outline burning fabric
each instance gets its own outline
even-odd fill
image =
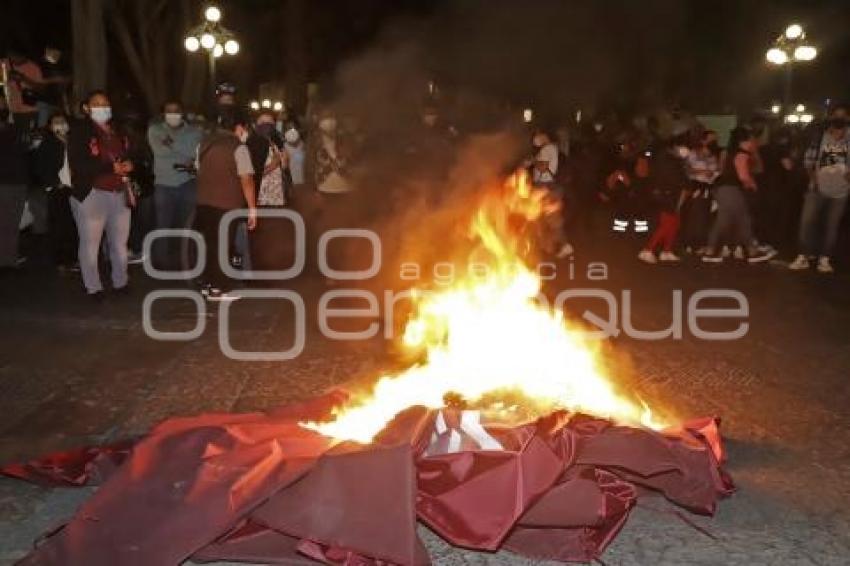
[[[410,408],[399,415],[367,445],[339,442],[298,425],[303,418],[328,416],[341,397],[331,395],[269,414],[211,415],[166,421],[137,443],[120,466],[114,464],[123,452],[110,449],[82,451],[3,470],[7,474],[59,485],[79,485],[87,479],[109,475],[103,485],[64,528],[49,538],[21,563],[28,565],[59,564],[71,566],[178,564],[185,560],[232,560],[261,563],[298,563],[309,559],[342,564],[428,564],[428,557],[415,531],[419,519],[452,544],[485,552],[505,548],[529,557],[581,562],[598,558],[620,529],[639,496],[652,491],[695,513],[712,514],[719,498],[731,492],[732,484],[719,467],[722,455],[716,421],[707,418],[661,434],[647,429],[618,426],[607,420],[558,412],[524,425],[510,427],[482,424],[468,413]]]
[[[490,267],[483,275],[470,273],[444,291],[417,294],[413,314],[404,331],[404,345],[422,361],[400,373],[381,377],[367,393],[337,393],[266,414],[214,415],[167,420],[134,445],[76,451],[1,470],[8,475],[54,484],[75,485],[106,478],[102,486],[65,527],[46,539],[22,565],[141,566],[177,564],[187,559],[291,564],[315,560],[343,564],[425,564],[430,561],[416,533],[419,520],[454,545],[488,552],[505,548],[529,557],[582,562],[599,557],[618,532],[639,497],[653,492],[694,513],[713,514],[719,498],[731,492],[732,483],[722,470],[723,452],[715,419],[704,419],[673,427],[659,422],[646,405],[619,392],[600,367],[592,344],[559,313],[541,305],[539,279],[523,260],[530,244],[525,227],[551,210],[544,197],[515,175],[504,189],[487,194],[471,220],[472,254]]]

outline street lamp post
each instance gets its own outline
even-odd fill
[[[813,61],[817,56],[817,49],[807,41],[805,32],[801,25],[794,23],[787,27],[785,31],[775,39],[772,45],[766,52],[766,60],[771,64],[785,67],[783,95],[783,107],[787,110],[791,110],[793,69],[795,63]]]
[[[208,66],[208,74],[211,87],[215,87],[216,77],[216,60],[225,55],[234,55],[238,53],[240,46],[233,33],[227,29],[221,24],[222,14],[221,10],[213,5],[208,5],[203,11],[204,21],[189,31],[184,41],[184,46],[186,50],[192,53],[196,52],[203,48],[207,52]]]

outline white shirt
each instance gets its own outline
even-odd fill
[[[71,178],[68,157],[67,146],[63,151],[63,159],[64,159],[62,168],[58,171],[58,177],[61,184],[65,186],[71,186]]]
[[[303,185],[305,182],[305,150],[303,142],[295,145],[285,143],[284,149],[289,159],[289,167],[293,185]]]
[[[546,162],[548,170],[544,171],[540,171],[535,168],[533,175],[533,182],[537,184],[552,183],[558,170],[558,148],[552,143],[548,143],[540,148],[535,158],[535,162]]]

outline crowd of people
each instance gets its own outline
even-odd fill
[[[703,263],[716,264],[731,258],[754,264],[769,261],[781,252],[795,256],[788,266],[793,270],[809,269],[813,260],[819,273],[832,273],[834,254],[850,188],[850,138],[846,106],[836,104],[822,123],[801,131],[782,126],[769,130],[761,119],[732,128],[725,149],[720,146],[717,133],[694,121],[666,138],[627,127],[605,137],[602,123],[563,151],[554,135],[541,129],[533,134],[535,152],[530,164],[536,185],[549,189],[564,203],[564,232],[559,238],[568,242],[581,233],[579,221],[601,210],[613,235],[642,234],[646,240],[636,257],[647,264],[680,262],[683,254],[698,256]],[[561,244],[557,255],[565,256],[574,252],[571,243]]]
[[[308,193],[321,199],[322,207],[345,208],[354,186],[349,174],[353,136],[345,136],[330,106],[300,121],[287,112],[264,109],[248,112],[230,83],[217,86],[214,110],[206,117],[187,113],[179,100],[165,101],[158,116],[143,128],[133,127],[116,115],[107,92],[91,92],[72,115],[61,87],[68,79],[57,65],[61,54],[49,48],[44,57],[54,68],[48,74],[13,52],[6,62],[6,88],[0,104],[0,267],[10,268],[22,263],[17,242],[25,209],[36,224],[32,229],[46,231],[57,270],[80,274],[85,292],[97,302],[105,298],[100,266],[110,265],[112,293],[127,293],[129,263],[142,261],[143,237],[152,229],[195,229],[205,238],[206,262],[200,285],[208,300],[231,300],[233,281],[219,257],[226,257],[232,269],[282,270],[280,248],[286,244],[287,221],[257,211],[285,208]],[[529,168],[533,182],[559,204],[543,220],[550,235],[546,251],[559,259],[569,256],[593,228],[593,219],[605,218],[607,237],[643,239],[636,257],[647,264],[680,262],[685,254],[711,265],[734,259],[753,264],[770,260],[781,251],[795,257],[788,266],[793,270],[809,269],[813,260],[819,273],[829,273],[850,186],[847,108],[837,104],[823,122],[804,131],[782,127],[767,128],[763,119],[735,127],[723,149],[717,133],[692,120],[665,136],[652,127],[616,127],[597,121],[554,129],[525,124],[530,150],[521,165]],[[415,140],[401,144],[403,151],[416,157],[405,162],[410,174],[438,182],[460,135],[443,121],[437,103],[422,105]],[[150,261],[160,269],[184,269],[192,263],[186,238],[156,238]],[[220,226],[226,226],[226,237],[219,238]]]
[[[44,84],[37,65],[14,54],[4,61],[7,77],[0,107],[0,268],[15,268],[25,262],[18,245],[21,228],[41,216],[44,226],[31,225],[27,229],[46,234],[57,270],[80,274],[85,291],[96,302],[106,297],[100,267],[110,265],[112,293],[121,294],[128,292],[128,264],[143,262],[143,237],[154,228],[177,230],[193,228],[202,233],[207,249],[202,291],[211,300],[227,300],[231,281],[219,264],[218,229],[227,212],[246,209],[246,217],[229,223],[226,254],[235,268],[273,269],[278,254],[268,252],[280,247],[284,221],[272,217],[258,224],[258,209],[284,208],[295,192],[303,192],[310,166],[310,186],[319,194],[338,199],[351,190],[346,174],[346,153],[339,140],[336,119],[330,110],[318,116],[309,155],[300,127],[284,113],[267,109],[249,113],[236,100],[236,88],[225,82],[216,89],[216,106],[209,116],[188,115],[179,101],[169,100],[162,105],[161,114],[144,131],[116,115],[108,93],[94,90],[81,102],[78,116],[53,105],[42,121],[37,103],[25,100]],[[149,260],[160,269],[185,269],[192,262],[185,238],[156,238]]]

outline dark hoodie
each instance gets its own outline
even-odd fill
[[[688,182],[683,161],[680,157],[672,154],[670,148],[661,148],[655,155],[651,165],[651,193],[654,201],[661,211],[668,212],[675,211],[682,189],[688,186]]]

